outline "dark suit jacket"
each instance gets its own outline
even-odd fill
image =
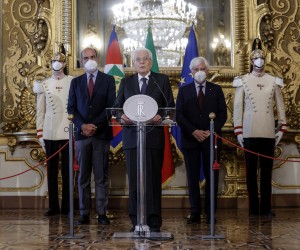
[[[200,143],[196,140],[192,134],[196,129],[205,130],[210,130],[210,122],[209,113],[214,112],[216,116],[214,120],[214,131],[219,134],[221,133],[221,129],[225,123],[227,119],[227,112],[225,100],[223,92],[220,86],[216,84],[207,81],[206,84],[205,96],[204,105],[203,111],[201,111],[198,104],[197,93],[195,87],[194,82],[179,88],[176,104],[176,123],[180,126],[181,130],[182,140],[182,148],[192,148],[199,147]],[[209,140],[204,140],[203,145],[209,147]]]
[[[88,75],[84,74],[73,79],[71,83],[69,94],[68,105],[67,109],[69,114],[74,114],[75,136],[75,140],[80,140],[88,138],[81,134],[81,125],[90,123],[97,126],[97,131],[95,136],[101,139],[108,140],[113,138],[112,132],[112,128],[108,125],[108,118],[106,108],[112,107],[115,99],[116,94],[116,90],[114,78],[111,76],[98,71],[92,96],[90,99],[87,84],[87,76]]]
[[[154,99],[157,103],[159,108],[170,107],[174,107],[175,105],[172,93],[168,76],[162,74],[151,72],[148,83],[146,94]],[[138,73],[129,77],[123,78],[121,82],[118,94],[116,101],[115,107],[119,108],[123,108],[125,101],[132,96],[139,94],[141,94],[139,86],[138,77]],[[147,126],[146,131],[146,148],[164,149],[164,130],[162,126],[157,126],[151,127]],[[136,148],[137,144],[137,133],[136,126],[125,126],[122,133],[123,139],[123,149],[129,149]]]

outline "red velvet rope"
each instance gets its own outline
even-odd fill
[[[56,152],[47,159],[41,162],[37,165],[31,168],[17,174],[1,178],[0,177],[0,181],[3,180],[15,177],[23,174],[27,172],[35,169],[39,166],[47,162],[48,161],[56,155],[63,149],[67,146],[69,142],[68,142],[64,145]]]
[[[246,151],[252,154],[256,154],[255,155],[267,158],[274,160],[286,162],[300,162],[300,160],[291,160],[279,158],[275,158],[275,157],[268,156],[251,151],[240,146],[235,144],[224,138],[215,133],[214,134],[216,138],[219,138],[228,144],[229,144],[238,148],[244,151]]]
[[[217,161],[217,139],[219,138],[225,142],[242,150],[256,155],[259,156],[275,160],[277,160],[285,162],[300,162],[300,160],[290,160],[279,158],[272,157],[260,154],[241,147],[218,135],[219,134],[214,133],[215,139],[215,160],[213,165],[213,169],[216,170],[220,169],[219,168],[219,164]],[[64,145],[56,152],[48,158],[42,162],[41,162],[37,165],[29,169],[14,175],[9,176],[1,178],[0,177],[0,181],[3,180],[15,177],[23,174],[27,172],[35,169],[39,166],[45,163],[55,156],[57,154],[68,145],[69,142],[68,142]],[[76,166],[75,172],[77,170],[78,170]],[[76,162],[74,165],[77,166]]]

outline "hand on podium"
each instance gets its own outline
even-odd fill
[[[120,122],[122,125],[131,125],[134,123],[130,120],[132,119],[129,119],[124,113],[121,117]]]
[[[161,124],[162,120],[161,116],[157,114],[158,115],[155,115],[152,119],[152,123],[155,124]]]

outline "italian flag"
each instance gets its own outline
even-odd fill
[[[122,78],[125,76],[123,68],[123,59],[118,41],[117,35],[115,31],[115,25],[112,30],[108,46],[106,57],[106,63],[104,69],[104,73],[105,73],[114,77],[117,91],[118,91],[119,86]],[[113,126],[113,134],[114,138],[111,142],[111,151],[114,153],[118,152],[121,149],[122,145],[122,127],[120,126]]]
[[[166,185],[171,178],[175,173],[175,169],[172,154],[172,150],[171,146],[170,135],[168,126],[164,126],[165,141],[164,158],[163,166],[162,171],[162,185]],[[151,27],[149,25],[146,41],[146,45],[144,46],[152,52],[153,60],[153,64],[151,70],[156,73],[160,72],[159,71],[159,70],[156,53],[152,35]]]

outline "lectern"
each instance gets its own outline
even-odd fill
[[[164,114],[162,118],[162,123],[158,125],[150,125],[153,126],[157,126],[172,125],[174,122],[170,118],[171,114],[175,112],[175,108],[168,108],[158,109],[158,106],[156,102],[152,97],[145,95],[134,95],[126,100],[123,107],[123,110],[113,108],[109,110],[113,116],[120,117],[119,112],[124,113],[134,123],[129,126],[136,126],[137,130],[137,167],[138,165],[137,174],[137,225],[135,228],[134,232],[118,232],[114,233],[113,238],[134,238],[165,239],[173,239],[173,235],[168,232],[150,232],[149,227],[146,223],[146,185],[146,178],[145,174],[146,162],[146,126],[150,126],[149,123],[157,113]],[[112,122],[112,126],[116,124]]]

